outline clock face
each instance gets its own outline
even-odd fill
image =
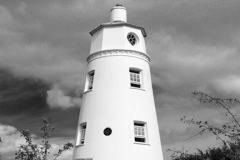
[[[137,42],[137,38],[134,34],[130,33],[127,35],[127,38],[130,44],[134,46]]]
[[[103,132],[105,136],[107,136],[111,135],[112,131],[111,128],[105,128]]]

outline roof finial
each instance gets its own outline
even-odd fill
[[[118,4],[115,5],[118,6],[122,7],[124,5]]]

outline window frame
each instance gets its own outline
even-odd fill
[[[142,74],[143,74],[141,69],[135,68],[131,68],[133,67],[129,68],[129,73],[130,83],[130,87],[136,89],[143,89],[143,78]]]
[[[85,85],[84,94],[93,90],[94,84],[95,74],[95,70],[92,70],[87,73]]]
[[[134,143],[139,144],[148,144],[148,140],[147,127],[147,123],[142,121],[134,121]],[[136,138],[138,139],[140,140],[136,140]]]
[[[92,90],[93,88],[94,78],[95,74],[95,70],[93,70],[89,72],[88,75],[88,90]]]
[[[85,121],[83,124],[82,122],[79,126],[79,134],[77,144],[80,145],[84,145],[85,144],[86,136],[87,123]]]
[[[137,35],[138,34],[132,33],[134,32],[129,32],[126,37],[128,42],[131,46],[135,46],[139,43],[139,39]]]

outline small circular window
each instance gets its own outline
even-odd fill
[[[112,131],[111,128],[105,128],[103,132],[105,136],[107,136],[111,135]]]
[[[137,43],[137,36],[135,34],[129,33],[127,36],[127,38],[130,44],[133,46]]]

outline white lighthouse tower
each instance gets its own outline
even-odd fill
[[[102,24],[98,27],[90,32],[92,38],[90,54],[87,59],[88,64],[85,88],[81,108],[75,146],[73,154],[73,160],[163,160],[159,131],[154,101],[150,71],[149,63],[151,58],[146,52],[145,41],[146,33],[143,27],[127,23],[127,17],[126,10],[122,5],[117,5],[111,9],[111,22]]]

